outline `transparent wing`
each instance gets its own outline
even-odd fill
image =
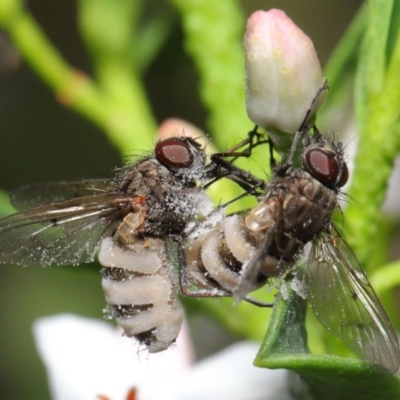
[[[384,309],[364,273],[354,254],[337,232],[334,237],[326,235],[319,241],[313,244],[305,270],[309,278],[309,301],[316,316],[328,332],[342,341],[358,357],[385,369],[384,371],[394,373],[399,367],[400,354],[397,336]]]
[[[276,224],[272,224],[271,227],[266,230],[265,235],[263,239],[259,245],[257,249],[249,260],[245,263],[243,265],[240,278],[240,281],[237,287],[232,291],[234,296],[236,300],[243,300],[250,292],[254,290],[254,285],[260,272],[262,268],[263,263],[265,263],[265,259],[269,257],[270,249],[273,243],[274,239],[274,233],[276,229]]]
[[[74,265],[92,261],[96,252],[100,240],[107,235],[111,235],[118,221],[129,212],[131,197],[107,193],[83,197],[28,210],[8,216],[0,220],[0,263],[16,264],[25,266],[34,264],[47,265]]]
[[[95,179],[91,180],[86,180],[71,182],[57,182],[43,183],[23,186],[14,190],[10,194],[10,198],[11,202],[16,209],[21,211],[37,207],[69,200],[80,197],[93,195],[108,189],[112,189],[112,181],[108,179]]]

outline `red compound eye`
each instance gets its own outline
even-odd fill
[[[171,138],[163,140],[157,143],[155,149],[155,154],[158,160],[165,165],[169,167],[176,168],[186,168],[191,166],[193,162],[194,158],[193,154],[189,145],[187,141],[177,138]]]
[[[344,161],[343,164],[342,169],[342,173],[339,182],[337,182],[336,186],[340,187],[344,186],[347,182],[349,177],[349,173],[347,165]]]
[[[341,169],[335,153],[326,149],[317,146],[315,147],[312,146],[307,149],[304,155],[304,162],[307,169],[312,175],[322,183],[329,186],[335,185],[333,186],[342,187],[347,182],[349,173],[347,166],[343,161]]]

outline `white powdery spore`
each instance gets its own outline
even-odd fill
[[[306,298],[307,300],[308,292],[308,286],[305,280],[299,279],[299,278],[295,276],[291,282],[291,287],[296,294],[305,300]]]
[[[170,209],[174,210],[175,214],[184,218],[194,218],[203,217],[208,214],[212,212],[213,206],[211,199],[203,192],[196,192],[191,193],[187,193],[184,195],[172,195],[168,197],[167,202]]]
[[[196,210],[195,214],[199,216],[203,216],[207,215],[211,213],[213,209],[213,204],[209,196],[203,192],[198,192],[200,193],[196,193],[191,196],[191,200],[193,209]]]
[[[206,216],[204,220],[200,221],[195,221],[188,224],[185,230],[186,232],[190,232],[190,238],[195,239],[201,236],[205,235],[220,222],[225,218],[225,212],[226,208],[218,208],[213,210],[211,205],[211,211]]]
[[[209,213],[207,220],[208,225],[213,227],[214,226],[216,225],[224,219],[226,215],[226,209],[225,207],[221,207],[219,208],[214,210],[213,212]]]
[[[284,280],[280,286],[280,289],[279,290],[282,296],[282,297],[285,301],[288,300],[288,294],[287,290],[286,283]]]

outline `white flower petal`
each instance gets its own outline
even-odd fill
[[[136,341],[122,336],[120,332],[109,324],[104,322],[66,314],[43,318],[36,321],[33,328],[37,349],[47,369],[51,393],[54,400],[95,400],[99,394],[114,400],[123,400],[132,387],[136,387],[139,400],[151,400],[160,398],[161,393],[163,400],[175,399],[182,377],[186,372],[193,358],[192,351],[185,328],[178,339],[178,344],[164,352],[156,354],[149,354],[141,349]]]
[[[259,349],[259,344],[248,342],[242,342],[231,346],[217,354],[198,363],[185,381],[181,391],[177,400],[202,400],[206,399],[253,400],[293,400],[288,391],[287,379],[288,371],[284,370],[271,370],[258,368],[253,366],[253,361]]]

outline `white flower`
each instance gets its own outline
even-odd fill
[[[182,377],[192,363],[192,351],[185,328],[183,328],[175,346],[161,353],[149,354],[132,339],[122,336],[121,330],[115,328],[106,322],[79,317],[74,315],[64,314],[37,320],[33,326],[36,345],[47,370],[50,388],[53,400],[97,400],[100,395],[104,396],[112,400],[125,400],[128,392],[134,387],[137,391],[139,400],[159,399],[168,400],[176,399],[177,392],[180,387]]]
[[[324,79],[319,61],[311,39],[298,27],[292,21],[282,10],[272,9],[268,11],[258,11],[252,14],[248,20],[244,42],[246,61],[246,100],[248,117],[256,124],[268,130],[275,130],[293,134],[297,131],[318,91],[323,85]],[[323,103],[325,96],[325,92],[318,97],[317,102],[313,109],[313,114]]]
[[[270,370],[258,368],[253,365],[254,359],[260,347],[260,343],[246,342],[240,342],[231,346],[216,354],[201,361],[192,369],[177,400],[214,400],[218,399],[223,400],[227,399],[232,400],[294,400],[290,394],[287,381],[289,373],[285,370]]]
[[[287,372],[282,370],[272,371],[254,367],[252,364],[259,347],[256,343],[245,342],[236,344],[192,367],[192,351],[187,330],[184,326],[176,344],[162,353],[150,354],[140,350],[137,341],[121,336],[121,331],[104,322],[66,314],[52,317],[43,318],[35,322],[34,333],[37,348],[47,370],[53,400],[97,400],[102,399],[125,400],[130,390],[134,388],[136,392],[135,400],[202,400],[206,399],[255,400],[291,400],[286,383]]]

